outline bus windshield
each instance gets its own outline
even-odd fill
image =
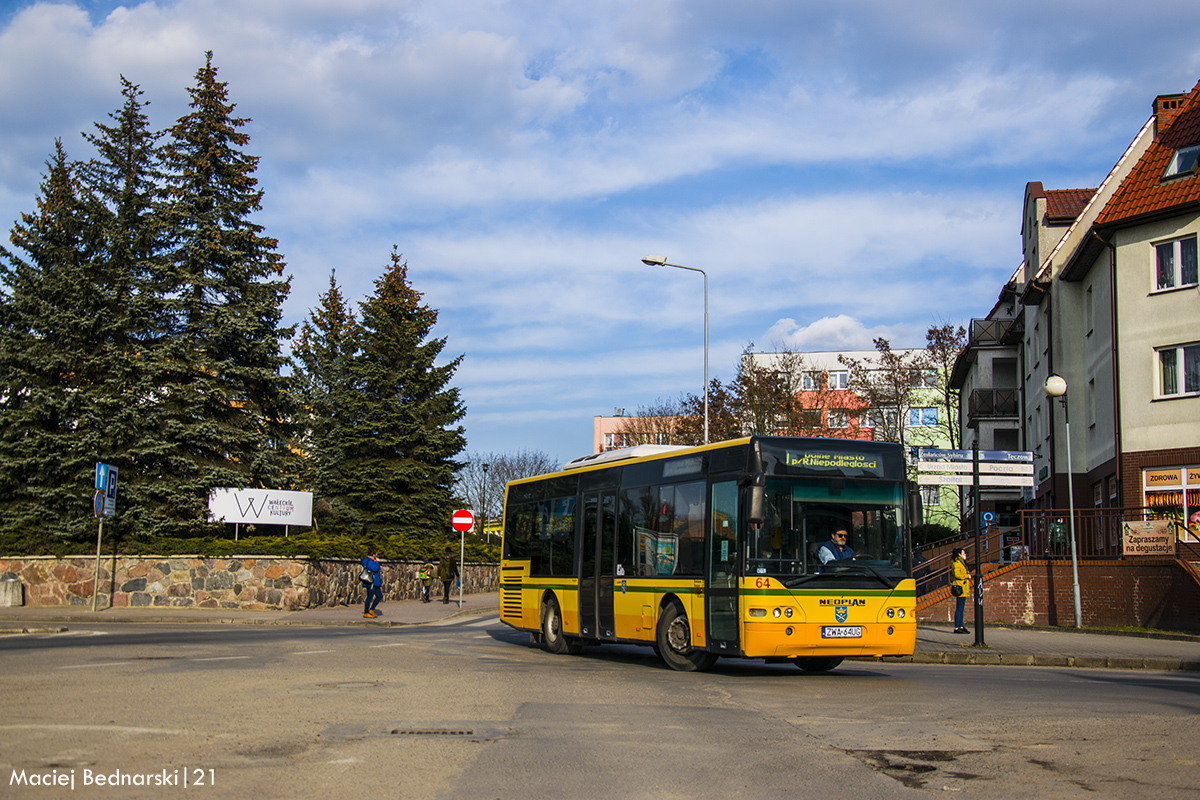
[[[901,482],[863,479],[770,477],[766,483],[765,521],[761,526],[750,528],[744,540],[744,562],[746,576],[764,575],[778,578],[790,587],[821,576],[866,578],[892,585],[906,577],[905,538],[902,527],[904,494]]]

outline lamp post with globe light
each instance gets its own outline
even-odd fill
[[[1074,622],[1076,628],[1081,628],[1081,605],[1076,538],[1076,527],[1072,485],[1073,473],[1068,402],[1066,381],[1060,375],[1052,374],[1046,380],[1044,390],[1049,398],[1059,398],[1064,411],[1065,435],[1067,462],[1067,492],[1069,504],[1070,523],[1069,528],[1073,578]]]

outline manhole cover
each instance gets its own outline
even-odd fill
[[[394,735],[421,736],[473,736],[475,732],[471,729],[395,729],[390,732]]]

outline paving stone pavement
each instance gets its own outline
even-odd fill
[[[889,658],[881,660],[922,663],[1200,671],[1200,636],[1184,634],[995,626],[984,626],[985,647],[974,647],[975,635],[954,634],[951,627],[922,622],[918,627],[915,653],[910,657]],[[379,619],[363,619],[361,605],[291,611],[247,611],[236,609],[124,608],[92,612],[89,606],[29,606],[0,608],[0,634],[47,632],[101,623],[310,625],[333,626],[357,625],[386,627],[440,623],[464,616],[494,613],[498,607],[498,592],[463,596],[461,607],[457,596],[448,604],[407,600],[381,603]]]

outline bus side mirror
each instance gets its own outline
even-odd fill
[[[914,489],[910,489],[908,493],[908,513],[910,529],[924,523],[923,516],[923,505],[921,496],[919,490]]]
[[[764,473],[758,472],[753,475],[750,483],[748,503],[748,522],[753,525],[761,525],[765,519],[765,489],[766,477]]]

